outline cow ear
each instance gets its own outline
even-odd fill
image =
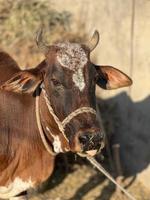
[[[10,79],[0,86],[1,89],[8,91],[10,91],[18,93],[30,93],[34,92],[37,87],[42,81],[42,75],[35,73],[34,69],[32,70],[28,70],[20,71],[12,76],[11,79]]]
[[[111,89],[115,89],[123,87],[130,86],[132,84],[132,80],[124,73],[117,69],[111,66],[95,66],[97,73],[97,77],[96,81],[97,85],[99,85],[101,88],[111,90]]]

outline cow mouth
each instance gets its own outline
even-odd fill
[[[90,151],[86,151],[86,154],[93,157],[94,156],[98,153],[98,150],[88,150]]]
[[[99,153],[101,152],[101,150],[93,149],[95,150],[90,150],[83,152],[78,152],[78,154],[82,157],[87,157],[88,156],[93,157]]]
[[[101,143],[101,145],[99,149],[93,149],[80,152],[77,153],[82,157],[87,157],[88,156],[93,157],[98,154],[102,152],[101,151],[104,147],[104,143]]]
[[[98,150],[88,150],[90,151],[82,152],[78,152],[77,154],[82,157],[87,157],[88,156],[92,157],[96,155],[98,152]]]

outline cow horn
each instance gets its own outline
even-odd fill
[[[49,49],[49,48],[45,43],[43,40],[43,36],[42,38],[43,32],[43,28],[40,28],[37,32],[36,37],[36,41],[37,45],[42,52],[46,55],[48,53]]]
[[[99,32],[96,30],[95,30],[93,35],[90,41],[91,42],[88,42],[87,46],[89,47],[90,51],[93,51],[96,47],[99,41]]]

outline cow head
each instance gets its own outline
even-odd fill
[[[62,152],[69,150],[80,153],[93,155],[99,151],[103,147],[104,141],[104,134],[101,130],[100,124],[98,122],[96,116],[96,103],[95,90],[96,84],[104,89],[114,89],[131,85],[132,81],[127,75],[113,67],[109,66],[100,66],[93,64],[90,60],[90,52],[97,46],[99,39],[99,35],[97,31],[94,34],[90,42],[86,45],[82,44],[65,42],[66,43],[59,43],[49,46],[45,45],[42,39],[42,30],[37,34],[37,38],[36,40],[39,47],[45,54],[45,60],[39,66],[34,69],[21,71],[16,74],[2,86],[3,89],[21,93],[32,93],[40,87],[42,87],[53,113],[49,117],[56,126],[52,125],[45,127],[51,132],[52,136],[51,139],[53,143],[57,141],[57,146],[59,143],[59,146]],[[66,138],[67,143],[63,142]]]

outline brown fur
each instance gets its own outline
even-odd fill
[[[16,177],[20,177],[22,180],[27,181],[31,176],[31,179],[36,185],[44,181],[52,173],[54,161],[54,156],[49,155],[42,143],[36,123],[35,112],[35,98],[29,94],[25,94],[21,95],[16,93],[0,90],[0,186],[6,186],[10,184]],[[19,69],[16,63],[7,53],[1,52],[0,55],[0,82],[2,83],[10,78],[15,73],[19,71]]]

